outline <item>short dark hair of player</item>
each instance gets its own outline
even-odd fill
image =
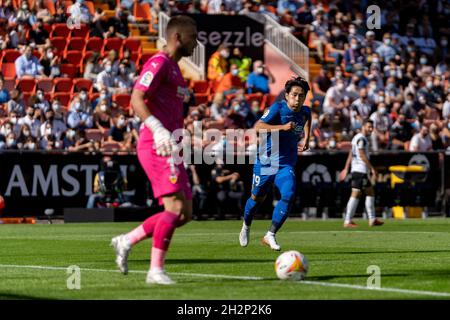
[[[303,78],[301,77],[297,77],[295,78],[290,80],[286,82],[285,87],[285,93],[288,94],[289,94],[292,88],[292,87],[296,86],[300,87],[304,90],[305,96],[310,89],[308,82]]]
[[[185,29],[186,28],[190,26],[195,27],[196,29],[197,25],[196,21],[192,18],[188,16],[182,15],[176,15],[178,16],[173,16],[169,21],[167,25],[166,30],[167,34],[169,34],[175,30]]]
[[[367,124],[368,123],[372,124],[373,126],[374,124],[373,120],[369,119],[364,119],[363,122],[363,126]]]

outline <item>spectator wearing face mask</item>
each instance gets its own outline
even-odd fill
[[[19,118],[20,118],[17,112],[15,111],[11,111],[13,112],[10,112],[8,117],[7,120],[7,121],[11,123],[13,127],[13,132],[17,135],[18,135],[20,131]]]
[[[259,101],[257,100],[252,100],[250,106],[250,111],[246,117],[245,119],[246,127],[249,128],[253,128],[254,124],[260,119],[263,113],[261,110],[261,106]]]
[[[113,120],[111,116],[111,111],[108,103],[106,99],[105,99],[101,101],[99,105],[95,108],[93,118],[94,123],[94,127],[101,130],[104,135],[113,125]]]
[[[17,137],[15,133],[14,132],[10,132],[10,133],[6,135],[6,149],[11,150],[16,150],[18,149],[16,137]]]
[[[395,57],[396,52],[393,46],[392,45],[392,38],[390,34],[391,33],[385,33],[383,36],[383,43],[374,51],[379,54],[380,57],[384,63],[388,63],[389,61]]]
[[[395,98],[396,97],[400,94],[400,91],[398,87],[397,86],[396,81],[394,77],[389,77],[386,82],[385,93],[386,96],[389,97]]]
[[[50,107],[50,104],[48,100],[46,99],[45,98],[44,92],[42,90],[38,89],[36,92],[35,101],[33,105],[34,108],[38,108],[42,110],[43,112],[47,111]]]
[[[40,128],[40,132],[41,136],[44,136],[49,126],[50,126],[52,130],[51,134],[53,135],[59,140],[64,132],[67,130],[67,127],[63,121],[55,118],[55,112],[51,109],[50,109],[45,112],[45,120],[42,124]]]
[[[450,119],[450,92],[448,92],[446,96],[446,100],[443,105],[442,113],[442,117],[445,119]]]
[[[39,136],[40,132],[41,123],[39,118],[35,117],[35,110],[33,107],[29,106],[26,110],[26,114],[24,117],[20,118],[18,123],[22,126],[22,127],[27,126],[29,131],[30,131],[31,136],[35,137],[36,138]]]
[[[114,74],[112,68],[112,62],[108,59],[107,58],[104,62],[104,70],[100,72],[97,76],[96,81],[94,85],[97,90],[99,91],[106,90],[112,94],[114,93]]]
[[[21,127],[19,135],[17,139],[17,144],[19,149],[31,149],[31,150],[35,149],[35,145],[33,146],[28,145],[32,143],[36,143],[36,139],[32,134],[30,126],[28,124],[24,123]]]
[[[64,133],[62,141],[64,150],[68,150],[71,147],[75,146],[76,140],[76,131],[72,129],[69,129]]]
[[[214,81],[218,81],[224,76],[228,69],[228,63],[227,59],[229,58],[230,54],[230,49],[227,44],[222,44],[218,47],[217,51],[213,53],[208,62],[208,66],[207,79]]]
[[[351,72],[353,68],[353,65],[364,62],[364,58],[362,54],[361,55],[361,50],[360,45],[357,39],[358,38],[353,37],[350,41],[350,47],[345,51],[344,58],[345,68],[347,72]]]
[[[130,78],[128,64],[124,62],[120,62],[118,70],[118,74],[114,77],[114,80],[115,94],[130,94],[133,87],[133,80]]]
[[[39,78],[44,76],[43,68],[36,57],[31,54],[33,50],[31,46],[26,46],[24,49],[24,54],[19,57],[15,60],[16,75],[18,79],[26,77]]]
[[[367,89],[366,88],[362,88],[359,92],[359,98],[354,101],[351,105],[352,112],[357,112],[364,119],[368,118],[371,114],[373,105],[372,104],[368,97]]]
[[[132,137],[128,134],[130,131],[125,117],[123,113],[117,116],[114,120],[114,125],[110,128],[108,137],[108,141],[111,142],[117,142],[121,144],[121,148],[125,150],[127,150],[131,149],[131,145]]]
[[[83,110],[83,108],[80,102],[79,101],[74,104],[74,110],[69,112],[67,120],[68,127],[74,129],[83,129],[92,128],[93,126],[93,117]]]
[[[269,84],[274,83],[275,79],[269,69],[265,66],[261,60],[256,60],[253,65],[253,72],[249,74],[248,79],[246,85],[248,93],[257,93],[259,92],[265,94],[271,93],[270,92]]]
[[[85,67],[84,73],[83,77],[91,80],[94,82],[96,81],[98,76],[103,70],[100,61],[100,55],[98,52],[94,52],[90,58],[89,59]]]
[[[53,47],[49,46],[44,50],[44,54],[41,56],[40,63],[42,65],[43,69],[43,73],[48,77],[52,79],[61,76],[60,66],[61,62],[61,60],[60,56],[55,54],[54,49]]]
[[[7,105],[7,109],[8,113],[15,112],[21,117],[25,114],[25,101],[23,100],[23,96],[20,90],[16,88],[11,91],[11,99],[8,101]]]
[[[69,112],[72,112],[77,110],[78,104],[81,108],[81,109],[84,113],[91,114],[92,112],[92,107],[90,102],[88,98],[87,92],[84,90],[82,90],[75,96],[70,104],[69,108]]]
[[[232,64],[230,67],[230,71],[225,74],[221,79],[216,89],[216,92],[222,92],[225,94],[223,95],[234,94],[238,89],[242,89],[244,85],[243,84],[239,76],[239,71],[236,64]]]
[[[392,121],[388,115],[388,111],[385,103],[379,103],[377,110],[370,115],[370,120],[372,120],[374,128],[373,132],[371,136],[372,148],[375,151],[386,148],[388,144],[389,140],[389,129],[392,125]]]
[[[29,38],[34,40],[37,46],[38,47],[42,47],[42,46],[50,43],[50,41],[48,41],[49,37],[50,36],[48,31],[44,29],[43,25],[43,21],[39,19],[36,24],[35,28],[30,30],[29,34]]]
[[[242,51],[239,47],[235,47],[233,50],[233,55],[230,60],[230,64],[235,64],[239,70],[238,75],[244,84],[247,80],[248,76],[250,73],[250,69],[252,65],[252,60],[251,58],[244,55]]]

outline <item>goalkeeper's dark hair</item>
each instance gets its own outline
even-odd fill
[[[304,91],[305,95],[307,94],[310,89],[308,82],[302,77],[296,77],[286,82],[285,87],[285,93],[289,94],[292,88],[292,87],[297,86],[301,87]]]

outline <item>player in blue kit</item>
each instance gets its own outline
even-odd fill
[[[311,121],[311,112],[309,107],[303,105],[307,94],[310,89],[306,80],[300,77],[285,82],[285,100],[276,102],[264,114],[254,127],[260,135],[260,143],[253,172],[252,193],[245,206],[244,221],[239,237],[240,245],[246,247],[249,241],[250,228],[253,216],[260,206],[271,189],[273,184],[279,189],[281,197],[273,211],[271,226],[262,240],[263,244],[268,245],[271,249],[279,251],[281,248],[276,241],[275,234],[281,228],[291,209],[295,198],[296,184],[295,168],[298,154],[298,144],[304,133],[303,151],[309,149],[309,144]]]

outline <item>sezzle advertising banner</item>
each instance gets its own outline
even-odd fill
[[[189,14],[197,22],[198,32],[198,41],[205,45],[205,67],[207,71],[207,63],[210,57],[217,49],[220,44],[225,43],[229,45],[232,50],[235,47],[239,47],[245,56],[250,57],[254,63],[255,60],[264,60],[264,25],[257,21],[244,15],[219,15],[197,14]]]
[[[0,156],[0,194],[4,197],[6,206],[3,211],[4,215],[23,216],[42,216],[46,208],[53,208],[57,212],[61,212],[63,208],[74,207],[86,207],[88,198],[92,191],[95,175],[99,170],[102,154],[67,153],[11,152],[2,152]],[[371,154],[371,161],[379,173],[376,188],[376,206],[391,206],[398,200],[401,205],[414,204],[434,206],[436,195],[444,182],[438,152],[420,153],[402,152]],[[339,216],[345,206],[351,191],[349,176],[344,182],[338,182],[337,178],[346,161],[347,152],[334,152],[326,151],[299,156],[296,169],[297,181],[296,201],[292,213],[299,213],[303,207],[330,207],[330,216]],[[135,204],[144,206],[147,199],[152,198],[151,187],[135,154],[115,156],[128,183],[127,193]],[[391,189],[389,167],[394,165],[420,165],[425,167],[427,172],[423,180],[412,186],[406,183],[395,189]],[[245,164],[225,164],[226,168],[240,173],[245,186],[245,199],[250,194],[253,166],[247,160]],[[195,166],[202,182],[207,185],[211,182],[211,171],[214,166],[203,164]],[[450,157],[446,156],[445,161],[448,169],[450,167]],[[447,186],[449,169],[445,173]],[[215,197],[214,193],[208,196]]]

